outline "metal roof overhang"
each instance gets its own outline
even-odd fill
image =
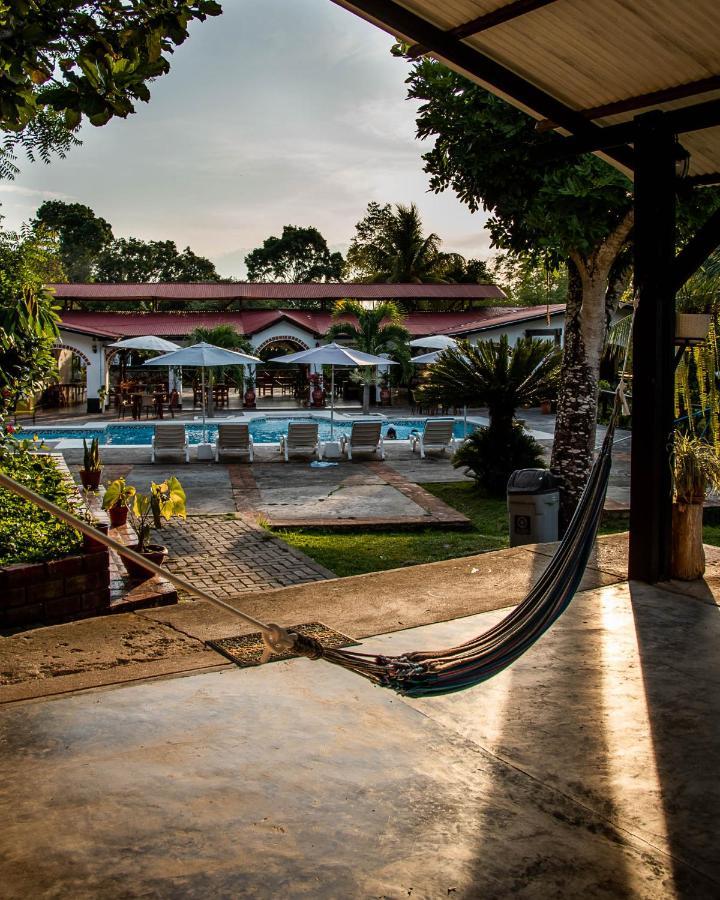
[[[720,182],[720,4],[715,0],[499,0],[403,0],[332,0],[412,45],[411,55],[429,54],[540,120],[541,125],[575,137],[582,148],[599,154],[631,177],[633,173],[632,129],[611,129],[629,123],[641,112],[656,110],[673,113],[673,125],[690,157],[689,176],[701,184]]]

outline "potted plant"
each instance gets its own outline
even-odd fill
[[[100,405],[100,409],[101,413],[105,413],[106,407],[107,390],[104,385],[98,388],[98,397]]]
[[[178,479],[173,476],[160,484],[152,482],[148,494],[135,493],[130,511],[131,522],[138,536],[138,542],[128,547],[160,566],[167,557],[167,546],[149,543],[152,522],[156,528],[160,528],[163,520],[169,520],[176,516],[186,519],[186,495]],[[152,577],[151,573],[135,562],[123,557],[123,561],[131,578],[142,580]]]
[[[245,387],[244,400],[243,404],[244,408],[256,408],[256,401],[255,382],[253,377],[250,374],[245,380]]]
[[[700,343],[706,339],[713,316],[712,315],[720,289],[720,276],[706,266],[689,279],[678,294],[676,300],[676,340],[680,343]]]
[[[720,457],[713,446],[701,438],[676,432],[673,444],[672,469],[673,478],[672,545],[671,575],[682,580],[693,580],[703,576],[705,569],[705,558],[703,546],[703,505],[708,492],[720,490]]]
[[[115,480],[108,485],[103,498],[102,506],[108,513],[112,527],[119,527],[125,525],[128,516],[129,508],[133,503],[136,492],[135,488],[126,484],[125,479],[121,477]]]
[[[380,398],[381,405],[386,406],[392,405],[391,404],[390,375],[387,371],[381,375]]]
[[[84,488],[88,490],[97,491],[99,486],[102,469],[99,451],[99,442],[97,438],[93,438],[89,446],[84,438],[83,445],[84,450],[83,461],[83,466],[80,470],[80,477]]]
[[[323,408],[325,405],[325,393],[322,387],[322,381],[321,376],[317,373],[311,373],[309,379],[312,386],[311,396],[312,406],[314,408]]]

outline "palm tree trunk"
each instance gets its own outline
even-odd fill
[[[364,415],[369,414],[370,408],[370,384],[366,381],[363,382],[362,405],[362,411]]]

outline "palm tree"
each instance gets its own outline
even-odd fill
[[[399,306],[394,301],[384,301],[369,309],[357,300],[345,299],[337,301],[333,311],[333,318],[350,317],[354,320],[333,323],[325,334],[327,339],[349,338],[357,349],[363,352],[376,355],[383,353],[387,353],[401,363],[408,361],[410,354],[408,343],[410,335],[403,323],[404,319]],[[374,369],[370,367],[362,367],[361,372],[363,383],[363,413],[369,413],[369,390],[374,378]]]
[[[503,495],[509,474],[517,468],[535,467],[542,464],[541,448],[514,419],[518,406],[531,405],[556,395],[562,356],[560,349],[549,342],[522,338],[511,348],[507,336],[503,335],[499,341],[483,341],[474,346],[462,341],[457,347],[444,350],[430,369],[417,393],[420,399],[449,406],[463,404],[488,407],[489,427],[476,430],[455,455],[455,466],[464,465],[473,470],[478,483],[490,493]]]
[[[347,258],[349,268],[355,271],[363,281],[389,283],[446,283],[443,271],[447,266],[446,255],[440,252],[441,240],[437,234],[424,235],[420,214],[414,203],[409,206],[397,204],[394,212],[389,205],[383,207],[370,203],[368,215],[358,226],[358,235],[352,243]]]

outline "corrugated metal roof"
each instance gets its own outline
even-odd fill
[[[313,336],[320,339],[334,320],[330,313],[315,311],[285,310],[246,310],[221,312],[174,312],[142,313],[115,311],[66,311],[61,314],[62,327],[100,336],[129,337],[150,334],[166,337],[185,337],[197,327],[211,328],[221,324],[230,324],[241,334],[251,335],[256,334],[278,323],[292,322]],[[461,334],[533,319],[545,318],[547,306],[532,307],[492,307],[462,312],[411,312],[405,316],[405,325],[413,337],[439,333]],[[550,306],[551,315],[560,312],[565,308],[561,305]]]
[[[295,284],[259,283],[172,283],[118,284],[50,284],[58,299],[67,299],[95,301],[162,300],[228,301],[245,299],[262,300],[285,300],[340,299],[349,297],[359,299],[502,299],[506,296],[499,287],[492,284],[372,284],[326,283]]]
[[[572,109],[579,111],[665,89],[677,87],[720,75],[720,3],[716,0],[556,0],[466,38],[462,42]],[[514,0],[443,0],[400,0],[396,5],[412,12],[425,21],[446,31],[467,23],[484,14],[513,5]],[[690,175],[720,172],[720,127],[682,134],[681,143],[691,154]],[[719,96],[716,91],[640,107],[610,117],[595,119],[596,124],[604,125],[631,120],[637,113],[651,108],[667,110],[690,106]],[[382,4],[375,4],[371,15],[350,0],[333,1],[393,33],[397,31],[385,22]],[[544,114],[476,77],[472,79],[542,119]]]

